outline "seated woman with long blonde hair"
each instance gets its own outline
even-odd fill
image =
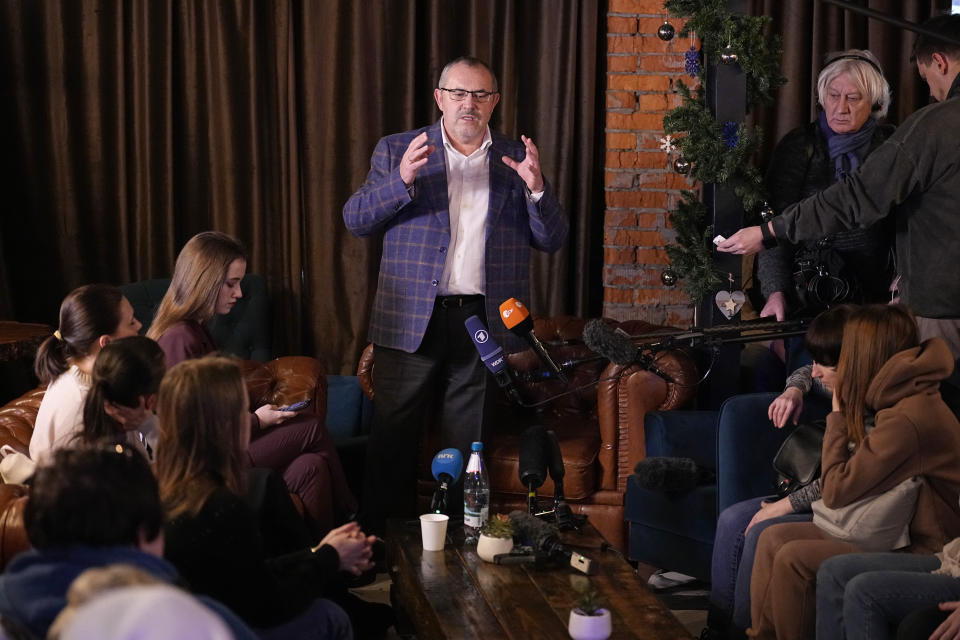
[[[215,352],[217,348],[205,324],[216,315],[228,314],[242,294],[240,283],[246,272],[247,258],[243,246],[234,238],[219,232],[210,231],[198,234],[189,240],[178,255],[171,284],[162,301],[147,336],[156,340],[164,351],[168,368],[188,359],[200,357]],[[315,415],[278,410],[276,406],[264,405],[253,411],[249,454],[254,466],[268,468],[281,473],[288,488],[302,500],[309,523],[317,539],[357,510],[357,502],[350,490],[338,455],[326,427]]]

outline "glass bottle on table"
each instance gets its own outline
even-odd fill
[[[473,442],[471,446],[471,453],[465,474],[463,490],[464,502],[464,525],[465,543],[475,545],[479,538],[480,531],[487,521],[489,516],[489,507],[490,491],[487,471],[483,462],[482,453],[483,446],[481,442]]]

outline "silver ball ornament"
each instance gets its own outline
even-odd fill
[[[673,167],[676,172],[682,175],[686,175],[690,173],[692,167],[691,162],[684,157],[680,155],[674,162]]]
[[[677,273],[671,269],[668,268],[661,272],[661,281],[664,285],[668,287],[672,287],[676,285],[679,279]]]
[[[668,41],[672,40],[675,34],[675,29],[672,24],[665,20],[665,21],[659,28],[657,32],[657,37],[663,41]]]
[[[732,46],[728,44],[721,51],[720,55],[720,59],[721,63],[727,65],[731,65],[737,63],[738,59],[738,54]]]

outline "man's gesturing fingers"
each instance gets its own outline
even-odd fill
[[[401,178],[406,186],[410,186],[413,182],[419,170],[427,161],[430,155],[436,148],[432,145],[427,145],[427,133],[423,132],[412,140],[408,146],[401,160],[399,169]]]

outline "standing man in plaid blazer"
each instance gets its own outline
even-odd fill
[[[435,414],[443,427],[443,447],[455,447],[468,456],[472,440],[480,440],[487,375],[463,322],[473,314],[487,319],[492,336],[502,344],[513,344],[498,317],[498,305],[511,297],[529,300],[530,248],[551,252],[561,248],[569,226],[552,188],[543,181],[537,146],[523,135],[520,143],[491,132],[487,124],[500,97],[496,78],[485,62],[464,56],[445,65],[434,96],[443,118],[433,126],[384,137],[377,144],[366,181],[343,207],[345,226],[360,238],[383,231],[383,249],[377,290],[369,331],[376,362],[373,430],[369,440],[361,514],[366,528],[382,533],[385,517],[415,515],[418,442],[429,402],[439,403]],[[462,484],[448,496],[449,513],[457,514]]]

